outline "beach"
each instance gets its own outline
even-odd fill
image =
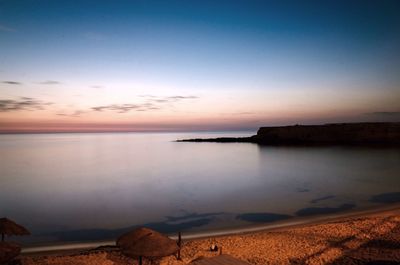
[[[221,251],[215,252],[208,251],[211,245],[216,244],[223,253],[254,265],[277,264],[400,264],[400,206],[396,205],[388,208],[325,220],[316,221],[312,223],[300,224],[252,232],[238,233],[230,235],[184,240],[181,252],[182,260],[178,261],[173,255],[153,261],[153,264],[168,265],[176,265],[187,264],[194,260],[199,258],[219,255]],[[136,260],[122,255],[119,250],[111,246],[88,250],[78,250],[65,253],[44,253],[24,254],[17,259],[24,265],[39,264],[47,265],[92,264],[116,264],[120,265],[127,264],[137,264]],[[151,264],[150,260],[145,259],[143,264]]]
[[[0,265],[249,265],[290,264],[400,264],[400,0],[297,1],[237,0],[176,0],[172,1],[146,0],[95,1],[91,0],[0,0]]]

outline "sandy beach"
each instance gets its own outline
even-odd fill
[[[400,0],[307,0],[114,0],[0,0],[0,265],[224,265],[337,264],[400,265]]]
[[[260,231],[208,238],[185,240],[181,252],[182,260],[178,261],[172,256],[154,260],[152,264],[171,265],[187,264],[196,259],[203,257],[210,257],[220,254],[215,252],[210,252],[209,248],[213,243],[222,248],[222,252],[249,263],[258,265],[271,264],[400,264],[400,207],[388,209],[383,209],[377,212],[363,213],[346,217],[342,217],[331,220]],[[94,264],[110,265],[137,264],[136,260],[124,256],[116,249],[111,246],[97,249],[78,251],[66,254],[54,253],[43,255],[26,254],[18,258],[19,263],[24,265],[39,264],[47,265]],[[144,264],[151,264],[151,260],[145,260]]]

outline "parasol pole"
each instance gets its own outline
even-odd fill
[[[178,235],[178,241],[177,243],[179,248],[178,253],[177,260],[181,260],[180,254],[182,242],[181,236],[181,232],[179,232]]]

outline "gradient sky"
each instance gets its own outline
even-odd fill
[[[43,131],[153,131],[254,129],[264,125],[303,124],[366,121],[400,121],[400,1],[71,1],[38,1],[0,0],[0,132]]]

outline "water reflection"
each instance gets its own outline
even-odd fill
[[[397,177],[400,171],[400,152],[399,148],[357,147],[343,147],[339,146],[327,147],[278,147],[258,146],[259,152],[259,166],[260,176],[265,176],[263,187],[267,187],[265,198],[268,203],[268,211],[291,214],[307,206],[305,202],[315,204],[321,207],[336,207],[343,204],[356,203],[358,207],[368,207],[370,196],[383,190],[397,192],[400,181]]]
[[[314,207],[304,208],[297,211],[296,214],[298,216],[309,216],[313,215],[332,214],[337,213],[349,210],[354,208],[357,206],[354,204],[343,204],[337,207]]]
[[[392,192],[390,193],[386,193],[375,195],[371,197],[370,201],[376,203],[395,203],[400,202],[400,192]]]
[[[237,220],[238,219],[250,222],[259,223],[265,223],[274,222],[278,221],[285,220],[292,217],[290,215],[271,213],[247,213],[245,214],[240,214],[237,216]]]
[[[172,141],[181,138],[214,137],[220,134],[142,134],[136,133],[114,134],[104,134],[0,135],[1,161],[0,216],[7,216],[18,221],[44,240],[89,239],[114,236],[113,231],[145,224],[164,232],[182,229],[189,230],[205,230],[247,225],[251,222],[266,222],[272,219],[271,213],[290,217],[300,210],[311,207],[325,209],[322,213],[331,213],[336,210],[343,210],[343,205],[355,204],[359,208],[367,207],[387,199],[380,197],[370,199],[373,195],[399,192],[400,153],[398,149],[326,147],[269,147],[246,143],[179,143]],[[247,133],[225,133],[224,136],[243,136]],[[305,211],[306,213],[318,211],[314,209]],[[79,231],[72,236],[69,231]]]
[[[109,239],[112,240],[125,233],[139,227],[144,226],[166,234],[176,233],[180,231],[186,231],[209,224],[217,214],[218,215],[223,213],[206,213],[201,215],[195,214],[179,217],[169,217],[169,220],[165,221],[157,222],[145,223],[127,227],[112,229],[86,229],[63,231],[56,231],[48,233],[37,234],[36,237],[46,239],[51,238],[57,241],[90,241],[105,240]]]
[[[310,203],[314,203],[313,204],[323,201],[335,198],[337,196],[331,195],[326,195],[328,196],[324,196],[322,197],[316,198],[310,201]]]

